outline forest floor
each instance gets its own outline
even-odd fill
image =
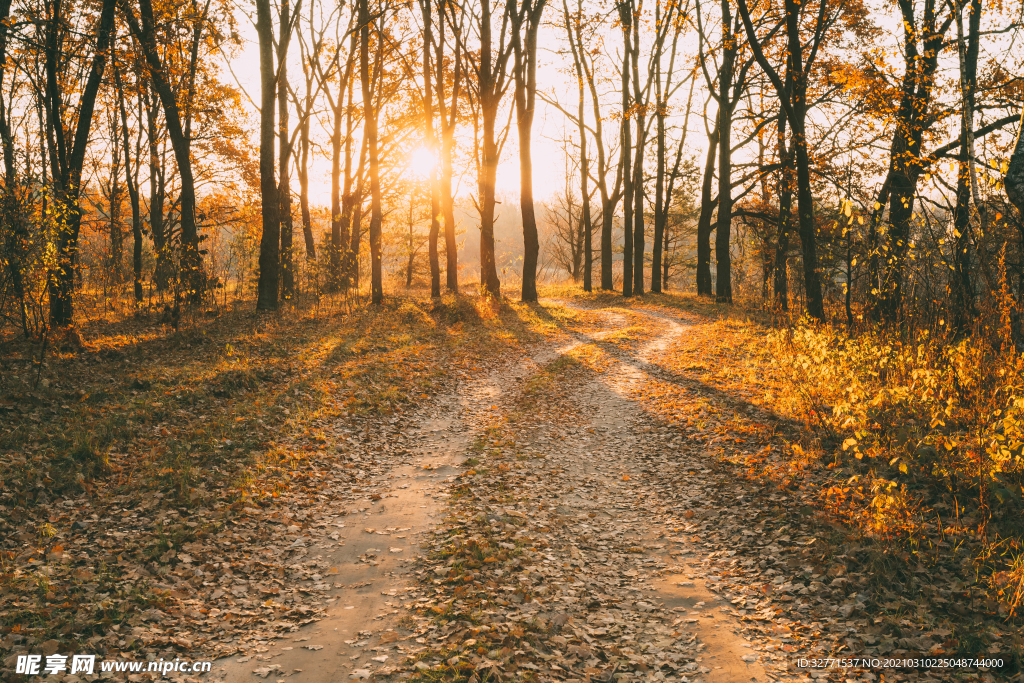
[[[19,653],[102,653],[103,659],[216,659],[210,679],[230,681],[498,681],[1020,680],[1020,631],[999,616],[965,572],[870,543],[823,505],[821,494],[845,475],[804,451],[803,425],[778,408],[769,360],[757,344],[764,329],[744,316],[687,297],[651,295],[626,303],[617,297],[554,291],[539,305],[489,305],[472,299],[398,300],[381,311],[295,313],[274,322],[240,310],[190,321],[178,332],[142,322],[84,332],[89,348],[58,348],[36,384],[30,347],[7,353],[0,405],[11,426],[0,429],[3,487],[0,491],[0,656],[8,676]],[[1002,670],[952,668],[902,659],[1003,658]]]

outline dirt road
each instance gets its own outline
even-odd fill
[[[679,449],[680,437],[643,412],[642,397],[660,358],[687,329],[684,321],[669,313],[634,310],[575,311],[584,321],[571,336],[501,365],[485,376],[470,378],[412,418],[402,437],[401,462],[374,462],[380,476],[369,503],[328,513],[331,522],[305,544],[326,549],[320,565],[332,567],[320,580],[331,581],[326,617],[280,638],[258,642],[252,652],[218,661],[213,675],[224,680],[344,681],[363,678],[402,680],[514,680],[528,674],[536,680],[648,680],[728,682],[769,680],[733,606],[708,589],[704,576],[711,560],[683,531],[686,511],[665,496],[656,477],[665,459],[692,458]],[[676,463],[700,478],[705,462]]]

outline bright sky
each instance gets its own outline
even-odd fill
[[[573,127],[558,110],[538,98],[533,133],[534,162],[533,167],[535,197],[539,200],[549,199],[564,189],[566,165],[561,142],[564,133],[575,134]],[[538,74],[540,90],[558,98],[567,109],[575,110],[577,88],[570,56],[557,53],[565,47],[560,29],[547,22],[541,26]],[[259,99],[258,47],[255,30],[244,16],[240,22],[240,32],[246,44],[243,52],[231,62],[234,72],[253,100]],[[503,151],[497,182],[498,194],[515,195],[519,193],[519,167],[516,129],[513,121],[508,141]],[[703,77],[698,77],[687,145],[689,153],[703,156],[707,141],[700,118],[707,92]],[[328,204],[330,193],[330,159],[316,153],[312,158],[311,187],[312,201],[317,204]],[[883,3],[873,9],[872,13],[889,34],[880,41],[893,50],[891,59],[898,63],[899,45],[902,32],[896,23],[893,8]],[[599,56],[598,75],[610,81],[618,78],[610,61],[618,59],[619,43],[618,30],[609,28],[608,43],[603,47],[612,53],[612,59]],[[679,69],[688,68],[697,49],[696,39],[692,31],[682,39],[677,64]],[[456,172],[459,193],[464,196],[476,191],[474,170],[457,167]],[[683,86],[675,95],[670,125],[681,125],[688,86]],[[422,154],[414,160],[418,144],[413,143],[409,148],[410,164],[423,165]],[[618,125],[614,118],[605,122],[606,138],[614,136]],[[547,21],[553,20],[561,5],[548,3]],[[954,55],[947,57],[946,73],[955,77]],[[326,143],[327,133],[314,124],[314,137]],[[604,112],[606,116],[613,113],[615,97],[610,97]],[[300,66],[295,61],[289,65],[290,73],[297,74]],[[292,49],[292,60],[298,60],[298,47]],[[253,108],[252,123],[258,122],[258,115]],[[714,103],[709,106],[709,116],[714,116]],[[587,116],[592,116],[588,95]],[[994,47],[990,40],[984,47],[989,50]],[[467,152],[472,140],[463,143]],[[614,91],[615,83],[605,86]],[[676,77],[676,83],[682,75],[681,70]],[[736,160],[740,161],[745,153],[741,153]],[[506,99],[511,102],[511,91]]]
[[[565,161],[560,142],[565,118],[561,113],[538,98],[533,133],[533,172],[535,196],[538,200],[548,199],[564,186]],[[243,16],[240,21],[239,32],[245,42],[244,50],[232,60],[231,65],[235,76],[254,102],[259,102],[259,51],[255,28]],[[561,96],[574,98],[568,103],[574,106],[576,93],[575,81],[570,83],[560,70],[563,66],[558,55],[543,49],[538,70],[539,87],[548,92],[569,93]],[[518,194],[520,186],[517,135],[513,118],[508,140],[503,151],[497,179],[498,194]],[[314,204],[330,205],[330,158],[321,154],[313,154],[311,158],[310,189],[311,199]],[[549,48],[556,46],[555,28],[545,24],[541,29],[540,44]],[[409,149],[411,167],[422,167],[424,163],[422,152],[416,145]],[[476,191],[475,178],[470,174],[463,178],[460,187],[460,195]],[[326,144],[328,133],[314,122],[314,137],[319,137]],[[258,123],[258,110],[250,104],[254,128]],[[289,70],[293,75],[298,73],[298,63],[289,62]],[[293,41],[292,58],[297,60],[298,50]],[[225,77],[231,79],[231,73],[225,69]],[[293,126],[296,120],[294,113],[290,119]],[[465,143],[468,147],[473,143],[470,139]],[[455,168],[456,176],[462,169]],[[511,103],[511,91],[507,98]]]

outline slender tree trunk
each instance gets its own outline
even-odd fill
[[[53,177],[65,214],[56,238],[55,263],[48,272],[50,321],[54,326],[63,327],[72,325],[74,321],[73,293],[75,272],[78,256],[78,241],[81,225],[81,211],[79,200],[81,178],[96,100],[107,58],[107,47],[114,24],[115,0],[103,0],[100,17],[96,31],[95,50],[86,84],[78,99],[78,117],[72,141],[65,141],[64,98],[59,63],[60,59],[58,35],[63,29],[62,0],[47,1],[48,19],[44,52],[47,108],[57,144],[54,165],[59,172]]]
[[[905,68],[890,158],[891,190],[889,200],[889,263],[888,274],[882,294],[881,311],[887,322],[894,324],[901,315],[917,183],[923,167],[919,162],[924,132],[931,124],[929,110],[939,50],[944,40],[945,31],[952,19],[941,29],[936,27],[935,0],[925,0],[923,21],[919,25],[914,16],[915,6],[908,0],[900,0],[899,5],[902,13],[905,33],[904,50]]]
[[[354,56],[358,36],[353,32],[350,45],[349,56],[339,90],[337,102],[331,101],[334,116],[331,143],[332,174],[331,179],[331,212],[330,286],[332,292],[348,288],[349,255],[351,208],[350,203],[353,118],[353,109],[352,105]],[[344,145],[344,190],[342,190],[342,124],[343,118],[345,122]]]
[[[137,170],[141,161],[136,154],[135,171],[133,171],[131,157],[128,151],[130,149],[127,116],[123,88],[121,87],[119,74],[115,65],[115,75],[117,79],[118,101],[124,138],[126,183],[132,211],[133,255],[133,286],[135,301],[140,304],[143,299],[142,270],[142,227],[141,204],[139,189],[137,181]],[[141,125],[141,105],[140,107],[140,127]]]
[[[345,215],[342,207],[341,190],[342,113],[345,100],[345,91],[341,90],[338,95],[340,105],[335,108],[331,141],[331,247],[329,255],[330,271],[329,285],[331,291],[337,291],[342,288],[342,264],[343,254],[347,252],[348,236],[344,226]],[[346,135],[346,152],[350,158],[350,135]],[[347,116],[351,133],[351,112]],[[345,163],[351,163],[349,158]]]
[[[655,202],[654,231],[652,252],[651,291],[657,293],[662,292],[662,241],[664,233],[665,220],[664,199],[664,188],[666,172],[666,133],[665,126],[666,104],[660,100],[660,83],[661,77],[659,68],[656,78],[659,86],[659,92],[656,115],[657,119],[657,166],[655,176]]]
[[[454,126],[446,126],[442,133],[440,193],[442,204],[444,227],[446,263],[446,288],[450,293],[457,294],[459,290],[458,279],[458,246],[456,238],[456,226],[454,214],[454,203],[452,183],[453,174]]]
[[[423,74],[424,82],[423,115],[424,137],[433,161],[437,155],[437,145],[434,127],[434,110],[432,81],[433,73],[431,66],[431,51],[433,47],[433,35],[432,0],[419,0],[423,19]],[[431,279],[431,297],[437,297],[441,295],[439,252],[438,246],[440,227],[440,187],[437,169],[432,165],[429,172],[430,194],[430,225],[428,239],[428,254]],[[407,287],[411,285],[411,268],[412,258],[410,254],[410,267]],[[443,102],[443,91],[438,96]],[[439,16],[440,21],[444,22],[444,16]]]
[[[971,263],[969,214],[972,191],[973,123],[979,42],[980,17],[982,9],[980,0],[971,0],[967,35],[965,37],[962,13],[963,7],[959,2],[955,4],[956,20],[958,32],[958,46],[962,108],[960,140],[960,155],[954,215],[954,239],[952,249],[954,308],[951,322],[955,334],[965,333],[975,315],[974,294],[970,268]]]
[[[351,201],[352,218],[350,222],[351,228],[351,238],[349,250],[350,267],[354,285],[358,291],[360,284],[360,267],[359,260],[362,231],[362,218],[364,206],[363,200],[366,181],[366,168],[368,141],[364,133],[360,150],[360,156],[356,173],[353,179],[354,191]]]
[[[1022,116],[1017,139],[1015,144],[1004,180],[1004,185],[1008,199],[1017,209],[1024,216],[1024,112]]]
[[[644,214],[643,210],[644,204],[643,152],[645,145],[645,115],[641,112],[637,113],[637,140],[634,167],[635,180],[633,186],[634,205],[633,218],[634,222],[633,237],[633,273],[634,281],[632,295],[642,295],[645,289],[644,274],[645,237]]]
[[[645,239],[644,206],[645,189],[644,174],[644,155],[647,133],[645,108],[646,102],[641,91],[639,72],[639,21],[633,21],[632,60],[634,100],[636,107],[636,128],[637,132],[634,168],[635,178],[633,190],[634,194],[634,212],[633,249],[634,265],[633,272],[634,278],[633,295],[643,295],[645,288]]]
[[[793,172],[791,165],[790,156],[785,147],[784,133],[781,133],[779,142],[781,167],[779,186],[779,213],[777,225],[777,231],[776,250],[773,271],[773,289],[775,305],[781,310],[788,310],[788,258],[792,212],[792,199],[791,176]]]
[[[166,175],[159,143],[161,133],[158,122],[158,111],[157,104],[151,100],[147,89],[146,105],[149,157],[149,182],[150,186],[149,217],[150,228],[154,245],[156,263],[154,276],[157,292],[163,292],[167,290],[172,269],[171,250],[164,220],[164,208],[166,196]]]
[[[631,0],[620,0],[619,11],[624,43],[621,78],[622,84],[622,121],[621,126],[622,162],[624,185],[624,219],[623,223],[624,237],[623,266],[623,296],[628,297],[633,295],[633,242],[634,178],[631,161],[632,150],[631,129],[629,114],[631,107],[629,88],[630,57],[632,53],[631,38],[633,17]]]
[[[584,233],[583,238],[583,288],[585,292],[592,292],[592,277],[593,259],[592,236],[593,232],[592,225],[589,185],[589,176],[590,168],[587,149],[587,133],[584,116],[585,110],[584,76],[577,57],[578,95],[578,118],[580,139],[582,220]],[[581,44],[581,36],[577,33],[577,44]]]
[[[26,224],[22,198],[23,188],[18,176],[15,160],[14,143],[7,104],[2,95],[7,68],[7,35],[10,12],[11,0],[0,0],[0,144],[3,148],[5,176],[2,190],[3,218],[10,226],[7,239],[0,260],[7,263],[13,294],[17,300],[23,333],[26,338],[30,336],[28,313],[22,268],[22,257],[28,247],[29,236]]]
[[[120,284],[123,280],[123,238],[121,220],[122,196],[121,198],[120,173],[122,147],[119,134],[119,127],[115,112],[108,121],[110,127],[111,159],[110,176],[108,190],[108,226],[109,252],[109,275],[113,283]]]
[[[280,237],[281,241],[280,260],[282,299],[292,300],[296,293],[294,266],[292,200],[290,186],[290,164],[292,151],[289,136],[289,111],[287,99],[288,80],[287,69],[287,56],[292,29],[289,0],[280,0],[280,17],[277,56],[278,135],[279,147],[278,172],[278,186]]]
[[[131,12],[124,13],[130,27],[142,46],[154,88],[163,106],[165,123],[174,153],[181,185],[179,198],[181,241],[180,269],[184,286],[184,294],[187,301],[195,304],[201,299],[205,286],[196,220],[195,198],[195,185],[190,154],[191,146],[190,136],[183,124],[175,93],[170,85],[156,46],[153,8],[150,0],[139,0],[141,28]]]
[[[311,214],[309,202],[309,181],[310,117],[306,115],[300,134],[300,144],[301,150],[298,168],[298,176],[300,184],[300,207],[305,248],[306,261],[312,268],[316,261],[316,249],[312,226]]]
[[[359,0],[360,22],[360,73],[362,89],[364,113],[364,135],[367,142],[371,201],[371,220],[369,228],[369,237],[371,256],[371,302],[375,305],[383,304],[382,277],[381,230],[382,226],[382,202],[379,172],[379,161],[377,116],[371,79],[369,57],[370,27],[371,19],[368,8],[368,0]]]

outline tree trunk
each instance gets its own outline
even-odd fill
[[[300,144],[301,150],[298,168],[298,176],[300,184],[300,207],[306,259],[308,264],[313,267],[316,261],[316,251],[315,240],[312,229],[311,215],[309,203],[309,181],[310,115],[307,115],[303,121],[300,136]]]
[[[655,205],[653,246],[652,250],[651,291],[657,293],[662,292],[662,244],[665,222],[665,212],[663,207],[664,193],[666,154],[666,133],[665,126],[666,104],[661,100],[660,85],[660,69],[656,77],[659,88],[659,92],[656,115],[657,119],[657,165],[655,179]]]
[[[498,106],[500,102],[501,90],[498,86],[500,65],[494,63],[492,52],[491,9],[490,0],[481,0],[479,89],[480,107],[483,131],[481,169],[479,185],[481,222],[480,251],[482,293],[486,296],[500,297],[500,282],[497,276],[494,245],[495,189],[498,160],[498,149],[495,138],[495,130]]]
[[[792,187],[793,173],[791,155],[786,143],[786,118],[780,108],[778,119],[778,152],[781,168],[778,188],[779,200],[779,212],[777,230],[776,250],[773,271],[773,289],[775,306],[784,311],[788,309],[788,274],[787,269],[790,235],[790,226],[792,210]]]
[[[624,190],[624,218],[623,222],[624,238],[623,263],[623,297],[631,297],[633,292],[633,241],[634,179],[631,162],[632,146],[629,114],[631,107],[629,89],[630,55],[632,54],[631,39],[633,17],[631,0],[620,0],[619,9],[624,45],[621,77],[622,85],[621,161],[623,170]]]
[[[50,323],[57,327],[71,326],[74,321],[73,297],[75,268],[77,267],[78,241],[81,225],[81,212],[79,201],[81,177],[95,105],[107,57],[107,47],[114,24],[115,0],[103,0],[100,17],[96,31],[95,50],[86,84],[78,100],[78,117],[70,150],[65,139],[66,123],[63,119],[64,95],[59,68],[60,55],[59,38],[62,0],[47,2],[48,17],[45,48],[46,102],[57,145],[53,164],[59,172],[54,174],[55,189],[63,205],[65,216],[56,237],[55,265],[48,272]]]
[[[154,88],[163,106],[165,123],[174,153],[181,185],[179,199],[181,234],[181,252],[179,265],[184,285],[183,293],[187,301],[195,304],[201,299],[205,286],[196,220],[195,201],[195,186],[190,155],[190,137],[183,126],[175,93],[170,85],[157,49],[154,31],[154,16],[151,0],[139,0],[141,28],[130,10],[125,15],[130,27],[142,46]]]
[[[364,133],[360,150],[360,156],[356,174],[353,179],[354,191],[350,200],[351,213],[352,217],[350,221],[351,235],[348,257],[350,262],[349,266],[354,285],[358,291],[360,284],[360,269],[359,258],[362,233],[361,228],[361,223],[363,211],[363,201],[366,178],[366,162],[368,146],[367,139]]]
[[[965,333],[975,315],[974,294],[970,270],[970,210],[973,146],[973,115],[975,100],[981,7],[980,0],[972,0],[967,36],[965,38],[962,14],[963,7],[957,2],[955,7],[958,36],[958,46],[962,108],[960,140],[960,155],[954,214],[954,239],[952,249],[954,308],[950,319],[955,334]]]
[[[123,281],[123,238],[121,220],[122,197],[119,179],[122,149],[116,112],[109,119],[111,131],[111,161],[108,204],[108,227],[110,248],[109,259],[109,274],[114,283],[119,284]]]
[[[718,113],[719,135],[719,177],[718,208],[715,249],[716,253],[716,302],[732,304],[731,271],[731,212],[732,208],[731,193],[731,144],[732,102],[730,90],[732,86],[734,65],[737,47],[736,42],[725,39],[725,45],[723,49],[722,64],[719,73]],[[722,21],[723,33],[727,33],[732,22],[728,0],[722,0]]]
[[[257,14],[257,31],[259,40],[261,91],[260,126],[260,184],[262,223],[262,233],[260,249],[257,310],[278,310],[280,282],[280,227],[278,189],[275,177],[275,110],[277,95],[277,81],[274,60],[274,48],[271,6],[269,0],[256,0]]]
[[[371,219],[369,229],[369,237],[371,256],[371,304],[378,305],[383,304],[381,248],[382,202],[379,169],[379,159],[377,121],[377,110],[375,106],[373,88],[371,81],[369,58],[370,28],[371,19],[368,9],[368,0],[359,0],[360,22],[360,74],[362,89],[364,116],[364,135],[367,142],[371,201]]]
[[[1008,199],[1024,217],[1024,113],[1022,113],[1020,128],[1004,180],[1004,185]]]
[[[817,269],[816,240],[816,229],[814,219],[813,198],[810,181],[810,166],[804,131],[801,126],[799,131],[794,129],[793,139],[796,149],[799,225],[802,250],[807,313],[818,320],[824,320],[822,293],[820,279]]]
[[[890,266],[881,298],[881,313],[890,325],[899,319],[902,309],[912,220],[917,183],[922,170],[920,159],[924,133],[931,124],[929,109],[939,51],[944,40],[945,31],[953,17],[940,29],[936,28],[935,0],[925,0],[923,24],[919,27],[914,15],[914,4],[909,0],[899,0],[905,31],[905,43],[904,48],[905,70],[890,157],[889,244]],[[923,35],[920,50],[917,42]]]
[[[0,92],[0,146],[2,144],[5,174],[2,199],[3,205],[3,219],[9,223],[10,227],[6,243],[0,259],[7,263],[14,297],[17,299],[23,334],[26,338],[30,337],[26,297],[22,267],[22,256],[27,248],[29,236],[22,204],[22,184],[19,180],[15,163],[15,153],[13,136],[10,123],[10,117],[4,98]],[[3,91],[7,62],[7,35],[10,12],[11,0],[0,0],[0,91]]]
[[[458,246],[456,240],[456,227],[454,215],[454,200],[452,192],[454,133],[457,122],[463,73],[462,61],[463,55],[461,40],[455,40],[455,53],[451,61],[452,76],[450,108],[446,111],[445,102],[445,86],[447,82],[444,53],[446,20],[444,16],[444,4],[440,4],[438,14],[439,18],[438,29],[439,35],[437,43],[434,63],[435,69],[435,89],[438,101],[441,123],[441,149],[439,194],[444,230],[446,265],[446,288],[451,293],[458,294]],[[453,30],[461,30],[461,26]]]
[[[546,0],[524,0],[521,15],[514,2],[510,2],[510,12],[512,16],[512,40],[515,57],[514,74],[515,85],[514,92],[519,140],[520,172],[520,203],[524,240],[524,255],[522,279],[522,302],[536,302],[538,297],[536,283],[539,252],[539,240],[533,194],[532,163],[532,127],[535,111],[537,79],[536,75],[537,35]],[[526,36],[522,35],[524,20]]]
[[[697,232],[697,263],[696,274],[697,294],[703,296],[713,296],[710,268],[711,249],[710,244],[710,234],[712,229],[711,218],[718,200],[712,198],[712,185],[714,177],[715,163],[720,134],[718,116],[709,137],[709,144],[703,176],[701,196],[701,210],[698,221]]]
[[[452,159],[454,147],[454,126],[446,126],[442,132],[440,194],[443,214],[446,257],[446,288],[450,293],[457,294],[459,290],[458,281],[458,245],[456,239],[456,227],[454,213],[454,203],[452,183],[453,173]]]
[[[580,161],[582,216],[584,233],[583,240],[584,257],[583,262],[583,288],[585,292],[592,292],[592,282],[593,255],[592,240],[592,222],[590,201],[589,180],[590,167],[587,151],[587,132],[584,119],[585,105],[584,75],[577,56],[576,63],[578,82],[578,117],[580,140]],[[582,37],[577,23],[577,40],[576,45],[580,45]],[[574,44],[574,57],[576,49]],[[568,21],[568,11],[566,15]]]
[[[633,295],[643,295],[645,288],[644,272],[645,242],[644,207],[645,186],[643,173],[644,165],[644,153],[647,135],[645,108],[647,102],[641,91],[639,71],[639,21],[634,21],[632,26],[633,34],[631,59],[632,63],[634,99],[636,106],[636,145],[634,167],[635,179],[633,188],[634,198],[634,210],[633,251],[634,263],[633,274],[634,278]]]
[[[129,132],[124,90],[122,86],[118,66],[116,61],[113,66],[123,140],[126,181],[126,188],[128,192],[132,211],[133,257],[133,272],[134,296],[137,303],[141,302],[143,298],[142,275],[142,228],[140,195],[136,175],[133,171],[130,150]],[[136,157],[136,170],[140,160]],[[141,106],[140,108],[140,127],[141,125]]]
[[[158,118],[158,105],[151,99],[148,87],[143,94],[146,109],[149,156],[149,183],[150,187],[149,208],[149,223],[155,251],[155,267],[154,278],[157,292],[164,292],[168,288],[171,271],[171,252],[164,221],[164,206],[166,195],[166,177],[159,143],[161,136]]]
[[[294,269],[292,200],[290,188],[290,164],[292,150],[289,137],[289,110],[287,100],[288,79],[287,72],[287,56],[292,30],[289,0],[281,0],[280,7],[279,39],[277,53],[278,137],[279,141],[278,182],[279,215],[281,247],[280,252],[280,261],[282,296],[283,300],[292,300],[295,295],[295,276]]]
[[[433,160],[437,157],[437,144],[434,129],[434,113],[431,60],[431,50],[433,46],[432,0],[419,0],[423,19],[423,71],[424,83],[423,114],[424,138]],[[430,225],[428,237],[428,254],[431,279],[431,297],[440,297],[440,269],[438,245],[440,226],[440,189],[437,169],[432,165],[429,172],[430,194]],[[407,281],[407,287],[411,285],[412,256],[410,252],[410,262]],[[412,232],[410,222],[410,241]],[[441,92],[438,98],[444,98]],[[442,16],[438,18],[443,22]]]

